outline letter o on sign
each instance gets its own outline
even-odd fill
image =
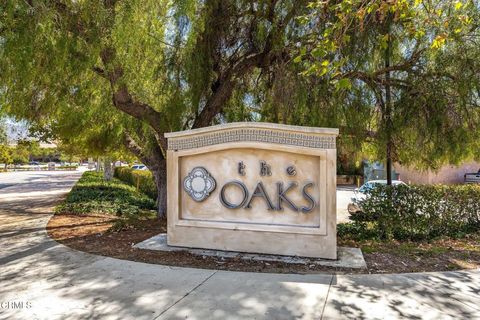
[[[242,182],[238,181],[230,181],[232,182],[227,182],[222,188],[220,194],[220,200],[222,204],[226,207],[230,209],[235,209],[239,208],[243,206],[247,200],[249,194],[247,189],[245,185]],[[228,201],[225,196],[225,190],[230,186],[235,186],[241,189],[243,195],[242,200],[239,204],[234,204]]]

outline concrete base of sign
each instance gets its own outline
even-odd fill
[[[227,251],[204,249],[199,249],[171,246],[167,244],[167,234],[160,234],[135,245],[134,248],[162,251],[186,251],[192,254],[204,256],[212,256],[220,258],[239,258],[243,260],[247,260],[271,262],[279,262],[297,264],[312,264],[337,268],[343,268],[366,269],[367,267],[360,248],[341,247],[337,247],[337,260],[332,260],[291,256],[256,254]]]

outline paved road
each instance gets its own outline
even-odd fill
[[[69,189],[78,177],[78,173],[53,173],[14,173],[0,174],[0,294],[0,319],[247,319],[394,319],[398,318],[439,319],[480,319],[480,271],[398,275],[289,275],[263,274],[165,267],[96,256],[72,250],[49,239],[44,230],[55,200]]]
[[[349,214],[347,209],[348,205],[351,201],[351,199],[354,195],[354,190],[355,186],[338,186],[337,189],[337,221],[338,223],[349,222]]]

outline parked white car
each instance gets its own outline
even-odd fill
[[[131,169],[134,170],[148,170],[148,169],[145,165],[141,164],[136,164],[132,166]]]
[[[359,202],[367,197],[368,192],[372,190],[376,185],[386,185],[388,180],[371,180],[362,185],[360,188],[355,188],[354,192],[354,196],[352,197],[347,209],[350,214],[358,212],[362,210],[360,206],[359,207]],[[403,185],[407,185],[403,181],[397,180],[392,180],[392,186]]]

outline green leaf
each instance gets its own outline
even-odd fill
[[[338,81],[336,85],[337,89],[346,89],[350,90],[352,88],[352,84],[349,78],[343,78]]]
[[[325,53],[323,49],[318,47],[314,48],[316,49],[313,49],[311,53],[313,57],[318,58],[324,56]]]
[[[319,76],[323,76],[328,72],[328,68],[324,67],[320,69]]]

